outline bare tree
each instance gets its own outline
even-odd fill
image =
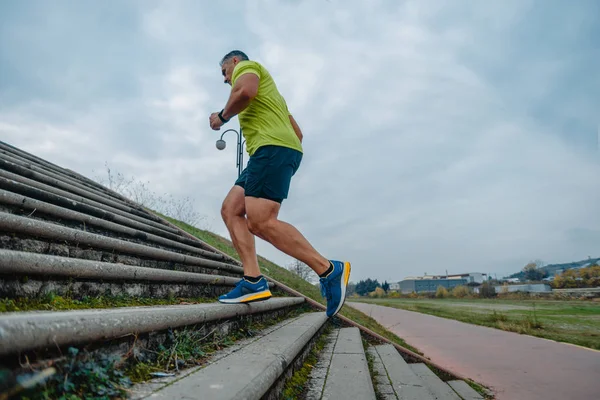
[[[166,194],[162,197],[149,189],[149,182],[141,182],[132,177],[128,178],[119,172],[114,173],[106,162],[105,164],[107,177],[96,176],[94,180],[99,183],[122,195],[136,203],[170,217],[186,223],[192,226],[200,228],[200,222],[203,226],[206,222],[207,218],[195,210],[192,201],[189,197],[182,198],[176,198],[171,194]]]
[[[312,284],[314,282],[316,275],[314,271],[310,267],[298,260],[294,260],[294,261],[288,265],[287,269],[301,278]]]

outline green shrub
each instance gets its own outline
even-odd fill
[[[441,285],[437,287],[437,288],[435,296],[438,298],[445,298],[449,297],[449,293],[447,289]]]
[[[484,282],[481,287],[479,293],[479,297],[486,298],[491,298],[496,296],[496,294],[494,286],[487,282]]]
[[[462,285],[460,285],[453,288],[452,293],[453,296],[458,298],[462,298],[467,296],[469,293],[469,291],[467,287]]]

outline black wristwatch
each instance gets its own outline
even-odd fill
[[[230,119],[225,119],[222,114],[224,110],[221,110],[218,114],[218,116],[220,119],[224,124],[230,121],[228,120]]]

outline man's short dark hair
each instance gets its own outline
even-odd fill
[[[237,56],[238,57],[242,60],[249,60],[248,56],[243,52],[239,50],[233,50],[225,55],[220,62],[220,66],[221,66],[227,61],[232,58]]]

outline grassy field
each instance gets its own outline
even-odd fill
[[[574,344],[600,350],[600,303],[588,301],[527,300],[475,299],[360,299],[351,300],[371,303],[424,313],[471,323]]]

